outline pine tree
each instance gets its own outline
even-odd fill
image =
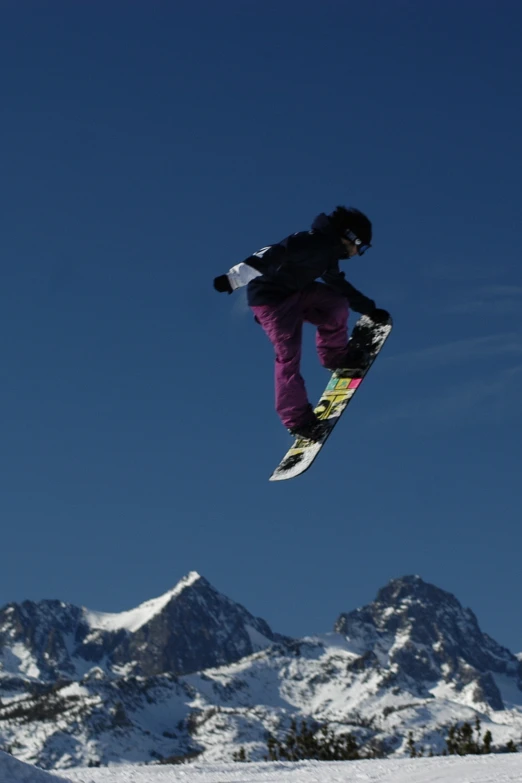
[[[243,746],[240,746],[239,750],[234,752],[233,755],[233,760],[236,762],[244,762],[248,761],[245,749]]]
[[[478,716],[473,727],[469,722],[464,722],[459,726],[457,723],[448,729],[448,735],[446,739],[447,753],[451,755],[460,755],[492,753],[492,735],[490,731],[486,731],[481,742],[481,724]]]
[[[409,752],[409,757],[413,758],[417,756],[417,750],[416,752],[415,744],[413,738],[413,733],[411,730],[408,735],[407,747]]]
[[[292,719],[289,729],[282,742],[270,735],[267,740],[268,760],[280,760],[297,761],[306,759],[325,760],[348,760],[360,758],[359,749],[355,738],[350,734],[335,735],[328,725],[324,724],[319,727],[309,726],[305,720],[302,721],[298,731],[296,721]]]

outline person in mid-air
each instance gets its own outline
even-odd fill
[[[324,368],[363,371],[368,364],[368,354],[364,349],[349,342],[347,321],[350,307],[358,313],[370,316],[374,321],[385,322],[389,316],[387,311],[377,308],[375,302],[354,288],[339,269],[339,260],[361,256],[371,247],[372,223],[362,212],[352,207],[339,206],[329,215],[322,213],[314,220],[311,231],[297,232],[277,243],[261,249],[214,280],[215,291],[229,293],[246,284],[248,301],[256,319],[272,342],[276,355],[275,374],[276,410],[282,422],[292,435],[315,440],[321,437],[323,427],[308,399],[304,381],[300,373],[302,326],[305,321],[317,326],[316,345],[319,359]]]

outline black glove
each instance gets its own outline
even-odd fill
[[[390,316],[389,312],[380,308],[376,308],[371,311],[367,313],[368,317],[375,323],[380,324],[384,324],[390,322]]]
[[[221,293],[226,293],[230,294],[234,291],[231,286],[227,275],[223,274],[215,278],[213,284],[215,290]]]
[[[376,308],[375,302],[361,293],[351,287],[352,289],[347,296],[350,308],[361,315],[367,315]]]

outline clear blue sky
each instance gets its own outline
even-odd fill
[[[71,2],[67,0],[6,0],[1,11],[1,328],[0,397],[2,413],[0,603],[53,597],[101,610],[120,611],[162,593],[193,569],[280,631],[297,635],[330,629],[338,614],[367,602],[390,578],[413,572],[451,592],[476,611],[484,630],[515,651],[522,651],[521,480],[522,285],[520,232],[522,164],[522,6],[512,0],[346,1]],[[316,214],[344,203],[361,207],[374,221],[374,249],[346,268],[350,281],[394,314],[395,328],[380,359],[312,470],[294,482],[271,484],[267,479],[289,442],[273,408],[272,348],[249,314],[242,294],[226,297],[213,292],[212,279],[262,246],[309,226]],[[314,356],[312,328],[306,330],[303,369],[313,399],[327,381]]]

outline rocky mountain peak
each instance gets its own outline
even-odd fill
[[[475,614],[469,609],[464,608],[452,594],[423,581],[419,576],[406,576],[391,581],[379,591],[375,600],[366,606],[340,616],[335,625],[335,631],[347,637],[361,653],[373,652],[379,665],[417,682],[431,683],[442,682],[449,683],[458,691],[473,683],[473,702],[483,701],[495,709],[503,709],[502,699],[492,674],[508,674],[516,679],[518,687],[522,689],[521,667],[514,655],[481,631]]]
[[[243,607],[220,593],[203,577],[193,571],[178,582],[171,590],[132,609],[117,613],[98,612],[54,600],[8,605],[0,610],[0,677],[10,679],[11,683],[27,680],[51,681],[82,676],[93,667],[99,667],[111,676],[123,672],[150,676],[163,673],[183,674],[234,662],[261,649],[282,638],[273,632],[265,621],[252,615]]]
[[[407,575],[402,577],[393,579],[386,585],[378,590],[375,603],[398,608],[416,603],[421,603],[426,606],[446,604],[455,608],[461,608],[459,601],[450,593],[436,586],[426,582],[419,575]]]
[[[217,591],[206,579],[195,572],[191,572],[170,592],[166,594],[169,598],[158,612],[152,616],[123,642],[115,655],[114,660],[123,664],[130,659],[137,662],[137,671],[143,674],[150,675],[168,672],[179,674],[227,664],[260,650],[283,637],[273,633],[265,621],[252,615],[242,606]],[[154,640],[154,644],[148,644],[149,640]]]
[[[423,581],[419,576],[407,576],[391,580],[385,587],[379,590],[375,600],[369,605],[340,616],[335,629],[344,634],[355,635],[395,634],[400,631],[408,633],[420,641],[431,642],[443,641],[443,637],[448,636],[459,638],[468,633],[481,634],[476,617],[470,609],[465,609],[452,594]]]

